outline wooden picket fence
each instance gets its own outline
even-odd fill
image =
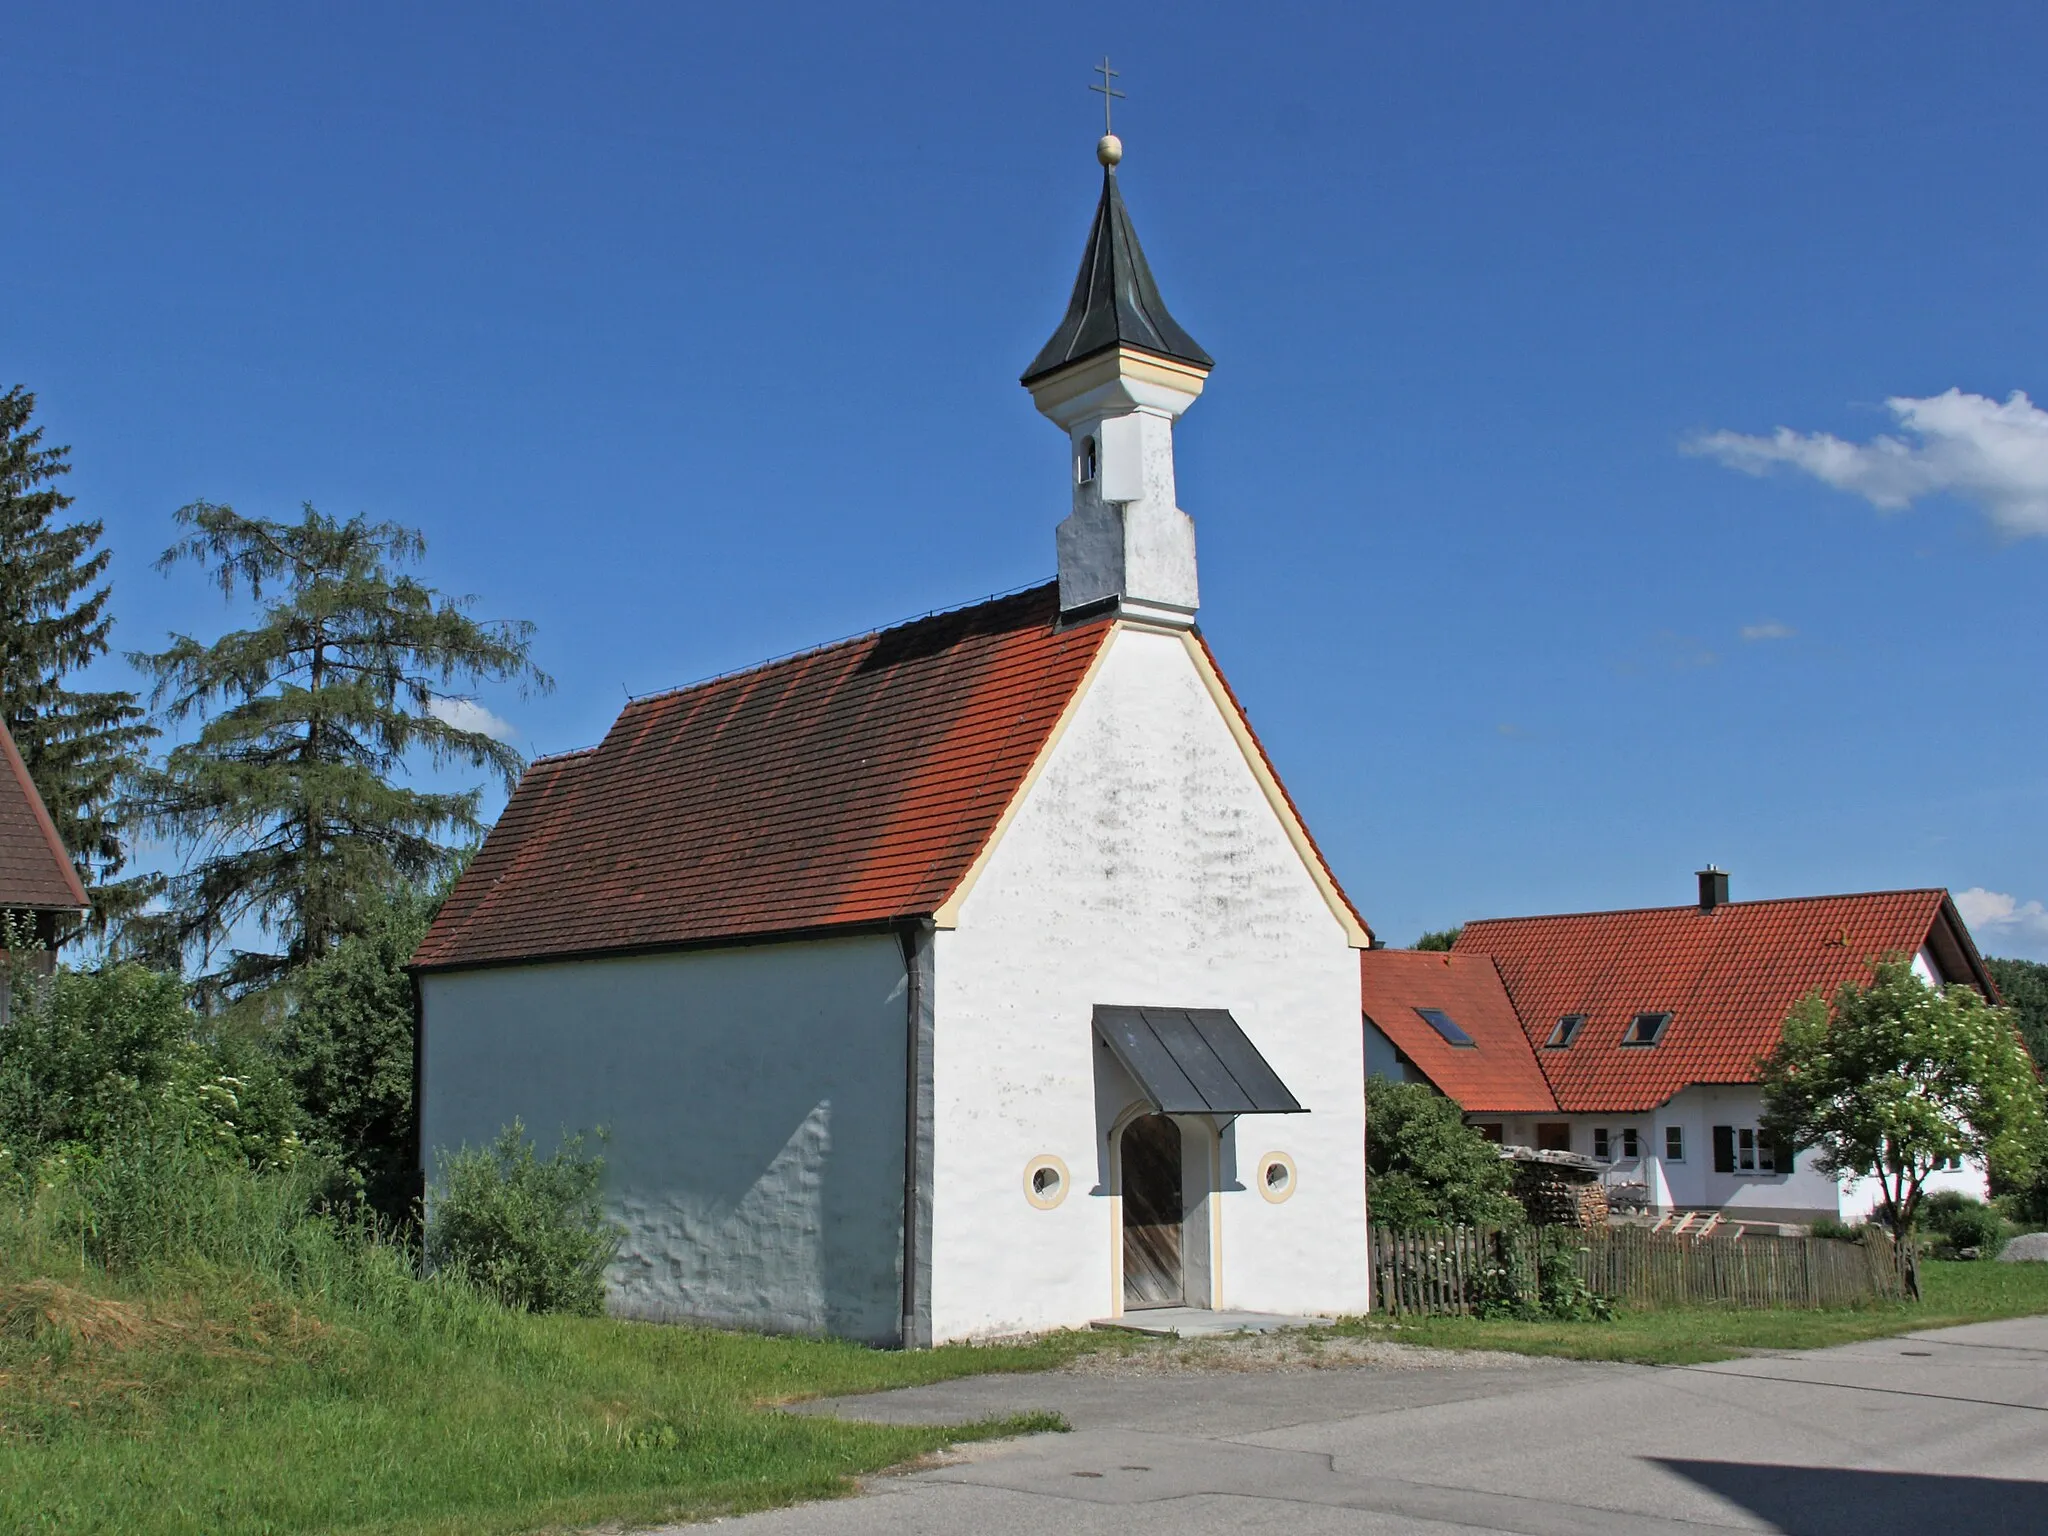
[[[1630,1226],[1494,1228],[1450,1228],[1402,1232],[1375,1225],[1370,1231],[1374,1310],[1403,1315],[1473,1315],[1499,1288],[1503,1270],[1534,1277],[1543,1253],[1568,1255],[1587,1289],[1642,1308],[1718,1303],[1745,1308],[1819,1308],[1902,1298],[1913,1291],[1912,1254],[1878,1233],[1859,1240],[1722,1232],[1700,1237]]]

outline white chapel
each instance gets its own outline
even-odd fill
[[[1213,365],[1163,303],[1118,187],[1121,144],[1105,135],[1102,191],[1067,313],[1021,381],[1063,437],[1046,482],[1067,481],[1072,505],[1056,530],[1057,581],[629,704],[598,747],[535,761],[417,953],[422,1157],[488,1141],[516,1116],[538,1137],[604,1128],[607,1204],[628,1233],[608,1282],[614,1312],[911,1345],[1068,1327],[1162,1306],[1331,1315],[1368,1307],[1359,954],[1371,935],[1327,867],[1201,634],[1194,523],[1177,503],[1173,434]]]

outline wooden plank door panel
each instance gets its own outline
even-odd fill
[[[1133,1122],[1121,1136],[1121,1154],[1125,1307],[1134,1308],[1184,1305],[1185,1289],[1182,1250],[1183,1202],[1180,1128],[1165,1115],[1150,1115]]]

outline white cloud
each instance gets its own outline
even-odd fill
[[[1980,948],[1991,950],[1997,947],[2027,950],[2048,955],[2048,908],[2039,900],[2020,902],[2011,895],[1975,887],[1953,894],[1957,909],[1978,939]]]
[[[434,698],[428,705],[428,712],[437,719],[459,730],[484,733],[502,742],[512,742],[515,732],[512,725],[472,699],[458,697]]]
[[[1739,632],[1740,638],[1746,642],[1755,642],[1788,639],[1796,636],[1797,631],[1792,627],[1776,621],[1763,621],[1758,623],[1742,626]]]
[[[1978,503],[2005,537],[2048,536],[2048,412],[2036,407],[2024,392],[2015,391],[2003,402],[1953,389],[1927,398],[1893,397],[1886,402],[1905,435],[1879,435],[1867,443],[1852,443],[1826,433],[1803,434],[1782,426],[1767,438],[1718,430],[1684,444],[1685,450],[1757,476],[1783,466],[1802,471],[1833,487],[1860,496],[1882,511],[1902,510],[1923,496],[1947,492]]]

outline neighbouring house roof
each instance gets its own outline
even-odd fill
[[[934,912],[958,884],[990,836],[1113,627],[1108,617],[1061,626],[1054,583],[631,703],[597,748],[534,762],[413,958],[416,968],[433,969],[669,947],[879,923]]]
[[[1521,1023],[1492,961],[1487,956],[1385,949],[1360,952],[1363,1014],[1441,1091],[1469,1113],[1556,1112],[1558,1103],[1532,1055]],[[1454,1045],[1421,1015],[1420,1009],[1439,1010],[1474,1041],[1470,1047]]]
[[[1692,906],[1467,922],[1455,943],[1454,957],[1492,962],[1521,1021],[1525,1041],[1562,1111],[1631,1112],[1654,1108],[1691,1084],[1757,1082],[1757,1061],[1778,1042],[1785,1016],[1801,997],[1867,978],[1869,961],[1930,947],[1944,980],[1971,982],[1995,1001],[1997,994],[1963,922],[1943,889],[1726,903],[1708,912]],[[1624,1045],[1623,1034],[1643,1011],[1671,1014],[1655,1045]],[[1586,1015],[1571,1046],[1545,1046],[1561,1016]]]
[[[1122,345],[1208,370],[1214,362],[1167,311],[1124,204],[1115,171],[1105,170],[1103,189],[1068,309],[1057,329],[1020,378],[1025,385],[1077,361]]]
[[[49,814],[9,733],[0,725],[0,909],[72,911],[87,911],[90,902]]]

